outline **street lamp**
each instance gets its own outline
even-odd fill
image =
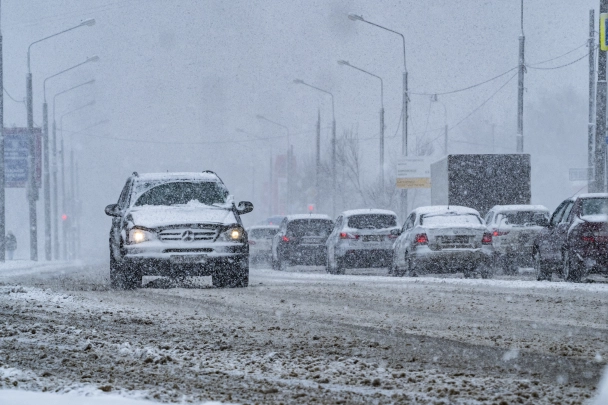
[[[44,165],[43,169],[44,175],[44,196],[45,218],[45,257],[47,261],[51,260],[51,201],[50,184],[49,161],[48,121],[48,105],[46,99],[46,84],[48,80],[74,69],[87,63],[92,62],[96,62],[100,59],[97,55],[89,58],[88,57],[85,61],[63,70],[44,79],[43,84],[43,157]]]
[[[380,113],[380,174],[382,189],[383,192],[385,185],[384,168],[384,132],[385,128],[384,121],[383,91],[383,81],[381,77],[377,75],[365,70],[350,64],[348,61],[342,60],[338,60],[338,64],[343,66],[347,66],[369,75],[379,79],[380,83],[381,106]]]
[[[376,27],[393,33],[398,35],[402,38],[403,46],[403,59],[404,63],[403,82],[403,98],[402,121],[403,122],[402,129],[402,156],[407,157],[408,155],[408,105],[409,101],[408,94],[408,74],[406,64],[406,47],[404,35],[399,32],[366,20],[360,15],[349,13],[348,18],[353,21],[361,21]],[[402,194],[402,212],[404,216],[407,215],[407,189],[403,189]]]
[[[438,99],[438,97],[436,93],[435,95],[431,96],[431,102],[436,102],[443,106],[444,114],[444,152],[447,157],[448,154],[448,134],[447,113],[447,109],[444,103]]]
[[[301,84],[321,92],[327,94],[331,97],[332,105],[332,216],[335,217],[336,213],[336,129],[335,110],[334,97],[332,93],[326,90],[317,87],[307,83],[300,79],[295,79],[292,81],[296,84]],[[317,164],[317,176],[319,176],[320,169]]]
[[[93,100],[81,106],[71,110],[63,114],[60,118],[61,140],[60,144],[61,146],[61,173],[62,195],[62,200],[63,216],[67,211],[66,186],[65,183],[65,155],[64,142],[63,119],[66,116],[90,106],[95,105],[95,100]],[[62,234],[63,256],[64,260],[68,260],[67,239],[67,224],[65,220],[63,220],[63,236]]]
[[[270,144],[270,160],[269,183],[270,196],[269,207],[269,217],[274,214],[273,209],[273,203],[274,197],[272,192],[273,188],[272,189],[273,183],[273,143],[271,139]],[[246,131],[240,128],[236,128],[237,132],[245,134],[251,136],[260,140],[264,140],[263,138],[255,134]]]
[[[29,165],[28,182],[28,195],[29,209],[30,231],[30,259],[34,261],[38,261],[37,242],[37,223],[36,202],[38,198],[38,191],[35,182],[35,160],[34,162],[35,146],[33,132],[33,95],[32,84],[31,61],[31,50],[32,46],[46,40],[81,27],[88,26],[92,26],[96,23],[94,19],[88,19],[75,26],[43,38],[33,42],[28,46],[27,53],[27,68],[28,70],[26,78],[26,94],[27,120],[28,132],[30,140],[28,161]]]
[[[256,117],[257,119],[266,121],[282,128],[286,130],[287,138],[287,154],[286,161],[287,165],[286,174],[287,189],[286,206],[288,212],[291,208],[291,153],[292,155],[290,140],[290,132],[288,127],[284,125],[269,119],[257,113]]]
[[[93,79],[57,93],[53,97],[53,107],[52,142],[52,185],[53,183],[52,191],[52,204],[56,218],[59,218],[58,192],[57,171],[58,171],[57,164],[57,154],[56,131],[56,122],[55,117],[57,97],[64,94],[81,87],[95,83],[95,79]],[[58,225],[56,222],[56,226],[52,227],[53,233],[53,255],[56,260],[59,260],[59,244]]]

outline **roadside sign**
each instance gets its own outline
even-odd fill
[[[603,51],[608,51],[608,41],[606,40],[606,36],[608,32],[606,25],[608,18],[608,13],[601,13],[600,16],[600,49]]]
[[[569,169],[569,180],[572,181],[588,181],[588,180],[592,174],[592,168],[573,168]]]
[[[397,164],[397,176],[396,187],[401,189],[418,188],[431,188],[430,170],[431,160],[426,157],[415,157],[413,158],[401,158]]]
[[[29,163],[28,161],[30,140],[28,134],[27,128],[4,128],[5,146],[5,151],[4,155],[5,161],[5,188],[23,188],[27,185],[29,169]],[[39,189],[41,185],[41,128],[34,128],[35,148],[36,185]]]

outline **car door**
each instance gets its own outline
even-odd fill
[[[282,220],[282,221],[278,231],[274,236],[272,240],[272,257],[274,261],[278,260],[278,255],[279,245],[281,241],[281,238],[285,235],[287,220],[286,218]]]
[[[560,204],[553,214],[547,227],[542,230],[539,236],[538,242],[538,246],[542,259],[554,262],[559,262],[561,259],[561,249],[563,237],[559,235],[565,230],[567,231],[566,225],[561,222],[564,215],[565,211],[571,209],[572,200],[566,200]]]
[[[416,215],[415,213],[411,213],[406,219],[402,230],[402,234],[400,235],[398,251],[397,252],[398,262],[400,266],[405,266],[405,255],[409,245],[410,235],[415,223]]]
[[[112,216],[112,223],[110,233],[110,245],[111,253],[114,258],[119,258],[121,254],[120,250],[121,246],[121,232],[123,227],[124,215]],[[124,213],[128,206],[132,183],[130,178],[126,183],[122,190],[117,203],[118,209],[121,213]]]

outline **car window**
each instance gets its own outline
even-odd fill
[[[420,224],[425,226],[430,225],[458,225],[473,224],[478,225],[483,223],[480,217],[474,214],[431,214],[423,215],[420,220]]]
[[[560,223],[566,223],[568,220],[568,218],[573,206],[574,206],[574,202],[572,201],[570,201],[566,207],[560,221]]]
[[[226,202],[226,197],[223,189],[217,182],[172,182],[156,186],[143,193],[137,200],[134,205],[139,206],[151,205],[158,206],[186,205],[193,202],[207,205],[222,204]]]
[[[608,214],[608,198],[590,198],[588,199],[582,199],[582,211],[581,215],[585,216],[586,215],[591,215]]]
[[[128,203],[128,199],[130,190],[130,181],[131,180],[127,181],[119,197],[118,202],[119,207],[123,208],[127,207]]]
[[[567,203],[566,201],[560,204],[553,214],[550,221],[550,224],[554,226],[554,225],[558,224],[560,220]]]
[[[254,229],[249,232],[249,237],[252,239],[272,239],[273,236],[277,233],[278,229],[276,228],[262,228],[258,229]]]
[[[543,211],[537,211],[532,210],[528,211],[508,211],[502,212],[496,215],[496,221],[501,225],[511,225],[515,226],[534,225],[540,225],[544,214],[547,214]]]
[[[293,220],[287,224],[287,236],[328,236],[333,228],[333,221],[320,219],[299,219],[297,220]]]
[[[485,220],[486,224],[490,224],[492,221],[492,220],[494,213],[491,211],[486,215]]]
[[[406,220],[405,227],[406,230],[408,230],[414,227],[415,214],[412,213]]]
[[[392,215],[380,214],[363,214],[361,215],[355,215],[348,217],[348,227],[358,229],[380,229],[389,228],[397,226],[396,216]]]

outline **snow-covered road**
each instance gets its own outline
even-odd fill
[[[334,276],[325,274],[318,268],[301,268],[284,273],[254,268],[249,289],[143,288],[129,293],[108,290],[107,267],[99,265],[79,266],[0,275],[0,388],[91,393],[110,393],[170,402],[215,400],[230,403],[463,403],[582,403],[592,396],[608,357],[608,284],[600,282],[583,284],[535,282],[526,274],[494,280],[425,277],[413,279],[385,277],[382,271],[361,275]]]

